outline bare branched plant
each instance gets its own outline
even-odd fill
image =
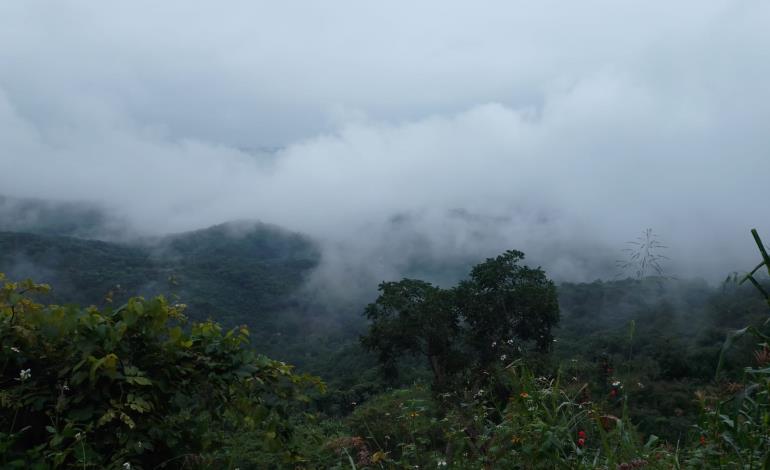
[[[641,279],[653,275],[661,278],[666,277],[662,263],[670,259],[659,252],[661,250],[669,248],[663,244],[651,228],[647,228],[643,232],[636,240],[627,242],[629,246],[622,250],[626,259],[616,260],[616,265],[620,271],[616,277],[633,277],[637,279]]]

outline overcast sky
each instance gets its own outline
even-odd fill
[[[711,277],[750,266],[757,259],[748,230],[758,226],[770,242],[770,26],[770,3],[763,1],[431,1],[131,2],[89,1],[47,2],[29,0],[0,2],[0,195],[98,201],[148,234],[193,229],[233,219],[255,218],[309,234],[324,242],[330,255],[379,262],[378,277],[399,275],[399,240],[437,256],[490,256],[506,248],[518,248],[563,279],[586,280],[610,276],[601,266],[648,226],[665,240],[675,273]],[[586,262],[586,253],[596,253],[596,263]]]

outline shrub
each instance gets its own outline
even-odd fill
[[[244,327],[226,331],[212,321],[187,325],[181,305],[169,305],[162,296],[153,299],[133,298],[118,308],[107,308],[43,305],[36,300],[50,288],[30,281],[12,283],[0,276],[0,404],[0,462],[4,468],[94,467],[99,468],[150,468],[189,465],[234,465],[238,442],[231,439],[234,435],[250,434],[249,457],[264,462],[301,462],[301,458],[289,444],[292,430],[287,417],[294,405],[305,398],[302,391],[311,386],[323,387],[318,379],[293,374],[291,366],[255,354],[248,346],[248,330]]]

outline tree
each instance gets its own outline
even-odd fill
[[[364,347],[379,354],[380,362],[386,372],[394,374],[397,358],[404,354],[416,354],[426,358],[434,375],[434,387],[442,389],[451,375],[461,371],[481,370],[495,361],[520,354],[532,343],[538,351],[548,351],[552,342],[551,328],[559,321],[559,309],[555,286],[540,268],[535,269],[517,264],[525,257],[520,251],[508,251],[502,255],[489,259],[473,268],[470,278],[451,290],[442,289],[420,280],[407,279],[397,282],[386,282],[379,285],[380,294],[375,302],[367,306],[365,314],[371,322],[369,332],[361,338]]]
[[[381,293],[376,301],[366,307],[365,314],[372,324],[368,334],[362,337],[362,343],[367,349],[378,352],[380,362],[387,375],[394,376],[396,372],[396,358],[405,353],[421,355],[426,358],[434,375],[434,385],[438,388],[442,388],[450,371],[456,351],[453,350],[453,343],[459,333],[459,323],[451,292],[420,280],[404,279],[398,282],[382,282],[378,288]]]
[[[541,352],[549,351],[553,340],[551,329],[559,322],[559,308],[555,286],[540,267],[535,269],[517,264],[525,258],[523,252],[510,250],[495,258],[490,258],[473,268],[469,279],[463,282],[456,288],[458,307],[466,324],[469,346],[475,350],[478,363],[483,367],[498,359],[501,354],[509,355],[518,353],[530,343],[534,343],[536,349]]]

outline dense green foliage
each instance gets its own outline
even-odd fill
[[[346,425],[361,437],[335,440],[347,446],[348,455],[358,455],[358,466],[400,468],[619,468],[768,468],[770,459],[770,337],[759,324],[727,333],[727,342],[722,334],[717,351],[702,341],[721,326],[757,317],[756,306],[764,304],[762,315],[767,319],[768,290],[751,274],[746,278],[760,290],[764,298],[728,282],[720,293],[712,292],[699,282],[677,287],[702,291],[708,295],[692,300],[699,310],[713,313],[692,325],[695,315],[677,318],[688,301],[677,307],[650,301],[650,289],[663,289],[660,279],[625,281],[638,289],[617,290],[618,283],[571,286],[623,297],[651,321],[662,315],[672,337],[662,343],[648,345],[657,322],[636,328],[636,321],[609,321],[578,314],[571,320],[579,323],[581,318],[604,326],[591,341],[561,329],[565,342],[551,362],[532,362],[531,358],[517,359],[490,372],[486,389],[458,382],[447,392],[428,394],[418,386],[379,395],[354,411]],[[414,281],[386,285],[379,306],[397,306],[412,325],[421,323],[411,318],[421,313],[420,302],[398,303],[398,299],[420,300],[434,294],[430,285]],[[659,406],[657,428],[674,427],[674,434],[666,440],[637,428],[633,414]],[[672,390],[682,393],[691,410],[673,409],[670,416],[664,416]],[[734,366],[715,371],[731,353],[741,352],[737,341],[750,335],[758,342],[743,344],[750,354],[733,356]],[[598,315],[606,296],[588,298]],[[689,322],[694,328],[683,339],[673,336]],[[755,233],[763,261],[770,274],[770,260]],[[609,336],[602,346],[597,343],[602,335]],[[706,346],[707,354],[698,353],[698,346]],[[606,304],[619,306],[617,297]],[[380,335],[375,321],[371,332]],[[646,384],[635,380],[645,374]],[[387,292],[399,286],[407,290]],[[706,363],[693,368],[694,361]],[[418,293],[423,297],[401,295]],[[734,308],[743,314],[736,318]],[[599,346],[592,354],[587,349]],[[666,298],[658,291],[657,299]]]
[[[383,282],[379,288],[381,293],[375,302],[367,306],[365,313],[371,324],[369,331],[362,339],[362,344],[368,349],[377,352],[386,373],[392,374],[398,357],[407,353],[424,356],[433,374],[434,391],[446,390],[458,373],[466,381],[485,382],[492,364],[519,355],[530,342],[541,352],[549,351],[552,341],[551,328],[558,322],[559,310],[555,287],[542,270],[518,265],[525,255],[517,251],[508,251],[502,255],[489,259],[473,268],[469,278],[452,289],[442,289],[420,280],[405,279],[399,282]]]
[[[242,222],[216,226],[208,229],[129,244],[114,243],[53,235],[7,232],[0,232],[0,269],[15,278],[33,277],[38,280],[56,285],[51,301],[87,305],[104,305],[106,299],[120,304],[133,295],[140,294],[149,297],[160,294],[172,295],[188,305],[187,314],[195,319],[215,318],[228,326],[246,324],[258,333],[257,343],[266,344],[277,331],[287,330],[290,318],[276,323],[277,312],[286,313],[297,306],[292,296],[302,283],[306,275],[317,263],[319,255],[315,246],[305,238],[267,225]]]
[[[768,317],[765,248],[755,233],[762,261],[741,284],[735,275],[716,288],[703,281],[652,277],[554,286],[541,270],[520,266],[522,255],[513,251],[479,264],[453,289],[413,279],[383,283],[375,300],[366,310],[370,330],[358,313],[334,312],[334,306],[317,306],[295,293],[319,258],[315,246],[302,237],[257,224],[229,224],[205,230],[131,244],[108,243],[46,234],[0,233],[0,269],[10,269],[16,277],[33,276],[56,285],[56,292],[31,282],[7,283],[0,297],[2,317],[0,426],[3,466],[123,467],[124,462],[138,468],[345,468],[767,468],[770,437],[770,335],[765,324]],[[302,369],[320,375],[329,385],[327,393],[305,393],[319,382],[294,374],[289,366],[256,354],[254,350],[296,360]],[[177,302],[190,304],[186,311],[194,321],[213,317],[231,331],[211,322],[187,323]],[[341,320],[319,329],[317,320],[331,314]],[[169,303],[153,295],[161,293],[174,300]],[[249,324],[251,336],[237,324]]]
[[[244,464],[238,450],[232,450],[237,436],[247,435],[251,466],[263,462],[299,462],[303,459],[291,444],[290,410],[298,400],[308,400],[302,391],[312,385],[321,386],[315,378],[295,376],[288,365],[256,355],[248,344],[248,330],[244,327],[225,332],[214,322],[195,323],[186,327],[181,305],[170,305],[161,297],[150,300],[135,297],[119,308],[100,310],[37,304],[33,297],[49,290],[44,284],[5,282],[0,292],[0,455],[3,468],[46,468],[50,466],[112,468],[152,468],[185,465],[231,467]]]

